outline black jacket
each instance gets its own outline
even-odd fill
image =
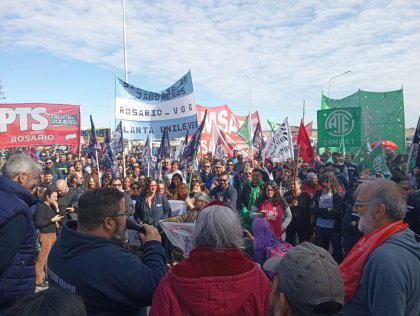
[[[311,205],[310,204],[309,212],[314,215],[318,218],[330,220],[335,218],[335,229],[341,230],[341,223],[343,215],[343,197],[335,191],[333,194],[333,209],[329,212],[327,208],[320,208],[319,203],[320,197],[322,193],[321,189],[314,194]]]

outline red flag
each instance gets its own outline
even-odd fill
[[[311,145],[309,137],[304,125],[303,120],[301,120],[300,127],[298,133],[297,139],[297,143],[299,147],[299,153],[300,157],[302,157],[305,162],[308,162],[314,159],[315,155],[314,151]]]

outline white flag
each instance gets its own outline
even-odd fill
[[[276,133],[271,133],[269,138],[267,144],[262,153],[262,157],[263,161],[268,160],[272,162],[278,162],[287,161],[288,158],[293,158],[293,151],[291,134],[290,129],[287,117],[275,132]]]
[[[182,249],[185,257],[189,257],[188,256],[191,250],[192,244],[192,235],[195,224],[196,223],[169,222],[161,222],[160,225],[163,230],[171,243],[176,247]]]

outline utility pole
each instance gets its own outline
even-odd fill
[[[6,100],[6,96],[5,98],[3,90],[3,85],[1,83],[1,79],[0,81],[0,103],[2,100]]]

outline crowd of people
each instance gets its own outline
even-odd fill
[[[141,150],[137,147],[118,159],[117,171],[97,165],[85,155],[73,154],[54,146],[41,148],[28,154],[23,148],[21,153],[4,157],[0,182],[0,315],[26,315],[22,304],[34,304],[49,295],[56,297],[58,287],[77,302],[88,315],[146,315],[148,305],[150,315],[270,315],[370,315],[420,315],[420,168],[407,168],[407,155],[387,155],[387,162],[392,175],[372,174],[364,162],[352,163],[353,154],[327,151],[308,162],[300,159],[276,163],[268,170],[257,154],[249,160],[235,150],[232,157],[219,157],[208,154],[180,171],[181,161],[164,158],[157,175],[151,178],[149,168],[142,164]],[[195,223],[192,239],[193,250],[186,256],[172,245],[160,226],[162,222]],[[138,231],[141,246],[128,246],[127,226]],[[184,201],[186,212],[174,216],[170,201]],[[69,316],[77,310],[69,307]]]

